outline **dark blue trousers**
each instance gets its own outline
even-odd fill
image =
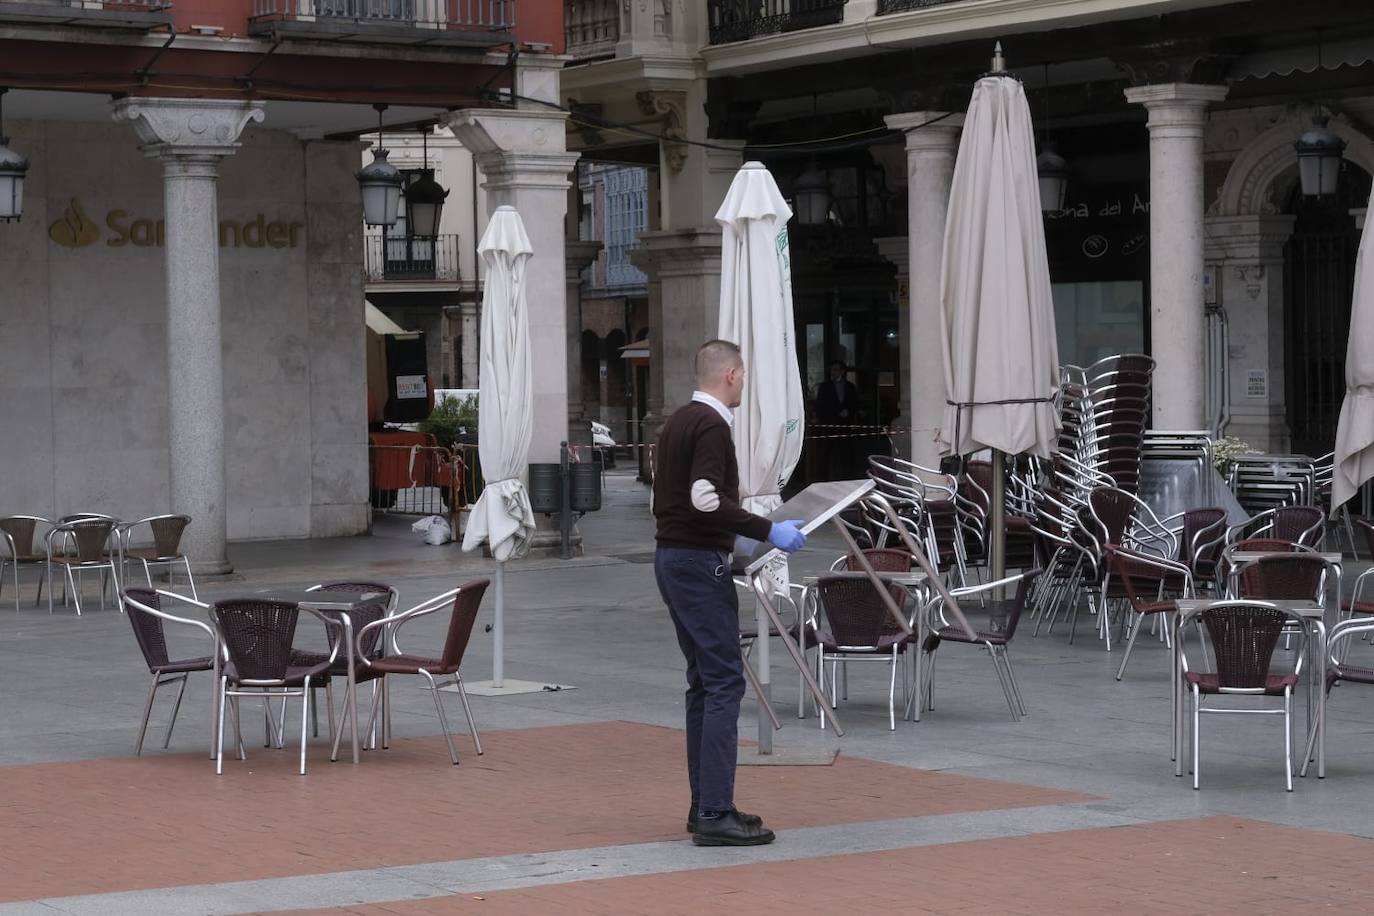
[[[737,750],[738,715],[745,687],[739,638],[738,599],[730,572],[728,557],[719,551],[661,547],[656,550],[655,575],[659,590],[672,618],[687,667],[686,716],[687,762],[693,803],[703,811],[721,811],[732,807]]]

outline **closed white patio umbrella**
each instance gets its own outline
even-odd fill
[[[1004,455],[1025,454],[1048,458],[1055,449],[1059,422],[1052,401],[1058,386],[1058,362],[1053,306],[1037,177],[1033,129],[1022,83],[1009,75],[994,72],[977,81],[966,117],[955,167],[945,234],[941,277],[943,347],[947,405],[941,444],[945,454],[967,455],[989,447],[994,457],[991,530],[993,577],[1005,574]],[[1000,45],[993,70],[1000,70]]]
[[[781,491],[798,463],[802,449],[804,405],[795,343],[787,223],[793,214],[768,170],[759,162],[746,162],[736,175],[715,218],[722,228],[721,282],[718,337],[739,344],[746,369],[744,387],[733,430],[743,507],[764,516],[782,504]],[[764,692],[770,680],[769,622],[763,607],[756,607],[758,678]],[[771,753],[772,734],[763,715],[759,717],[760,752]],[[784,560],[776,578],[786,590],[786,569]]]
[[[1347,389],[1339,418],[1334,451],[1332,510],[1346,502],[1355,495],[1361,485],[1374,476],[1374,235],[1366,221],[1357,259],[1345,369]]]
[[[462,547],[466,552],[486,543],[497,562],[493,632],[493,688],[503,687],[504,617],[504,562],[527,553],[536,524],[522,476],[526,472],[533,422],[529,330],[524,271],[533,251],[521,219],[514,207],[502,206],[493,214],[477,248],[486,268],[481,319],[478,444],[484,487],[469,516]]]

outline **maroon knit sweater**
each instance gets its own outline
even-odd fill
[[[657,444],[653,488],[658,546],[700,549],[713,549],[728,553],[733,549],[735,536],[740,535],[759,541],[766,541],[771,531],[771,521],[744,510],[739,503],[739,475],[729,426],[710,405],[691,401],[674,412],[663,427]],[[692,485],[699,480],[708,481],[719,504],[711,511],[703,511],[693,504]]]

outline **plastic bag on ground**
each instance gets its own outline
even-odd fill
[[[452,530],[448,521],[441,516],[431,515],[416,521],[412,526],[412,531],[424,534],[424,539],[427,544],[436,546],[444,544],[452,540]]]

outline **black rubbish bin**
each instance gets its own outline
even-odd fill
[[[601,507],[601,468],[597,463],[585,462],[570,464],[570,509],[575,512],[598,511]]]
[[[544,513],[557,513],[561,511],[561,471],[559,463],[530,463],[529,468],[529,498],[533,511]]]

